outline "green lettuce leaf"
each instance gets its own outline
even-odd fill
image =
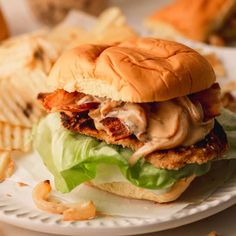
[[[54,113],[41,120],[34,130],[33,136],[35,148],[39,153],[44,163],[52,174],[54,175],[55,183],[57,190],[64,193],[70,191],[81,183],[92,180],[96,177],[97,166],[106,164],[108,168],[112,165],[118,166],[122,174],[126,179],[135,185],[141,187],[155,190],[162,189],[166,189],[170,187],[178,180],[185,177],[193,175],[203,175],[210,169],[211,163],[201,165],[195,164],[186,165],[184,168],[177,170],[171,170],[159,169],[148,163],[143,160],[138,161],[133,167],[128,164],[128,159],[132,154],[132,150],[116,145],[109,145],[94,138],[83,135],[73,133],[63,128],[60,122],[59,114]]]
[[[226,132],[229,145],[229,150],[224,157],[224,159],[236,159],[236,114],[227,109],[223,109],[221,110],[221,114],[217,119],[217,121],[221,124],[225,131]]]

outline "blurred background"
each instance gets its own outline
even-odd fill
[[[1,5],[6,19],[9,25],[10,30],[13,35],[34,30],[44,25],[44,24],[52,26],[60,22],[64,18],[71,8],[77,9],[96,16],[103,11],[106,7],[113,6],[118,6],[123,12],[127,18],[128,22],[133,28],[139,32],[145,32],[145,28],[143,26],[143,20],[149,15],[153,13],[157,9],[172,1],[170,0],[102,0],[66,0],[68,1],[60,0],[0,0]]]

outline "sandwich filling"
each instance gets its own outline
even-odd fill
[[[119,143],[128,138],[132,140],[137,140],[139,144],[135,151],[130,158],[130,164],[135,164],[140,157],[144,157],[156,151],[174,148],[181,146],[184,147],[193,145],[206,137],[214,127],[214,119],[220,112],[220,89],[218,84],[213,84],[210,88],[191,95],[177,98],[167,101],[148,103],[134,103],[115,101],[109,99],[92,96],[77,92],[70,93],[63,90],[58,90],[50,94],[40,94],[39,98],[48,112],[61,112],[61,117],[63,125],[67,128],[73,131],[79,131],[78,126],[88,125],[95,132],[103,132],[110,137],[110,143]]]
[[[76,92],[70,93],[63,90],[58,90],[49,94],[40,94],[39,98],[46,109],[50,114],[39,122],[34,131],[34,145],[48,169],[54,176],[56,188],[62,192],[69,192],[79,185],[86,182],[99,183],[107,183],[128,182],[138,187],[148,189],[157,195],[167,192],[179,181],[184,178],[200,176],[205,174],[210,170],[213,159],[218,159],[228,148],[226,135],[223,129],[214,118],[220,113],[219,84],[214,84],[209,88],[200,92],[162,102],[144,103],[133,103],[113,101],[109,99],[96,97]],[[229,121],[229,117],[227,113],[223,120]],[[234,118],[230,118],[235,125]]]
[[[112,145],[87,135],[83,135],[77,132],[72,132],[62,126],[60,119],[60,115],[56,112],[49,115],[42,119],[35,128],[33,133],[34,141],[34,146],[39,153],[48,170],[53,174],[56,188],[62,192],[69,192],[79,185],[89,181],[95,183],[111,183],[123,181],[121,175],[130,183],[138,187],[153,190],[156,194],[165,192],[172,188],[179,180],[193,176],[199,176],[203,175],[209,171],[211,167],[211,160],[201,164],[195,163],[186,164],[182,167],[177,169],[171,169],[159,168],[148,161],[141,159],[136,162],[132,167],[129,163],[129,159],[133,153],[131,149],[123,147],[119,145]],[[218,154],[213,149],[215,158]],[[196,147],[196,149],[200,148],[203,149],[202,147]]]

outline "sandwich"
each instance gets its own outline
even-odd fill
[[[204,57],[192,49],[179,43],[151,38],[137,38],[109,45],[96,45],[88,44],[66,51],[57,61],[51,71],[48,80],[54,91],[50,93],[42,93],[37,96],[48,114],[34,129],[34,145],[49,171],[53,174],[57,190],[64,193],[71,191],[79,185],[85,183],[111,193],[130,198],[150,200],[160,203],[174,201],[184,192],[195,178],[208,173],[214,160],[221,160],[228,147],[227,138],[223,128],[215,119],[220,113],[220,89],[211,66]]]
[[[218,46],[230,45],[236,40],[236,2],[233,0],[197,0],[190,3],[188,0],[176,0],[165,7],[158,10],[147,19],[147,26],[156,33],[158,37],[169,38],[183,37],[207,43]]]

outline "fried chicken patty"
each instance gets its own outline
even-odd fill
[[[158,168],[169,169],[179,169],[183,167],[188,164],[194,164],[192,163],[202,164],[207,162],[221,157],[228,147],[226,134],[220,125],[216,120],[214,128],[205,138],[205,139],[195,144],[188,147],[181,147],[165,150],[156,151],[146,156],[145,159],[153,165]],[[61,114],[61,120],[64,127],[74,132],[94,137],[100,140],[104,141],[109,144],[114,144],[119,145],[130,148],[135,151],[136,150],[144,145],[144,143],[140,141],[133,135],[127,137],[119,140],[116,140],[110,136],[103,130],[97,130],[94,126],[93,120],[87,116],[87,112],[81,113],[73,113],[69,115],[63,112]]]

